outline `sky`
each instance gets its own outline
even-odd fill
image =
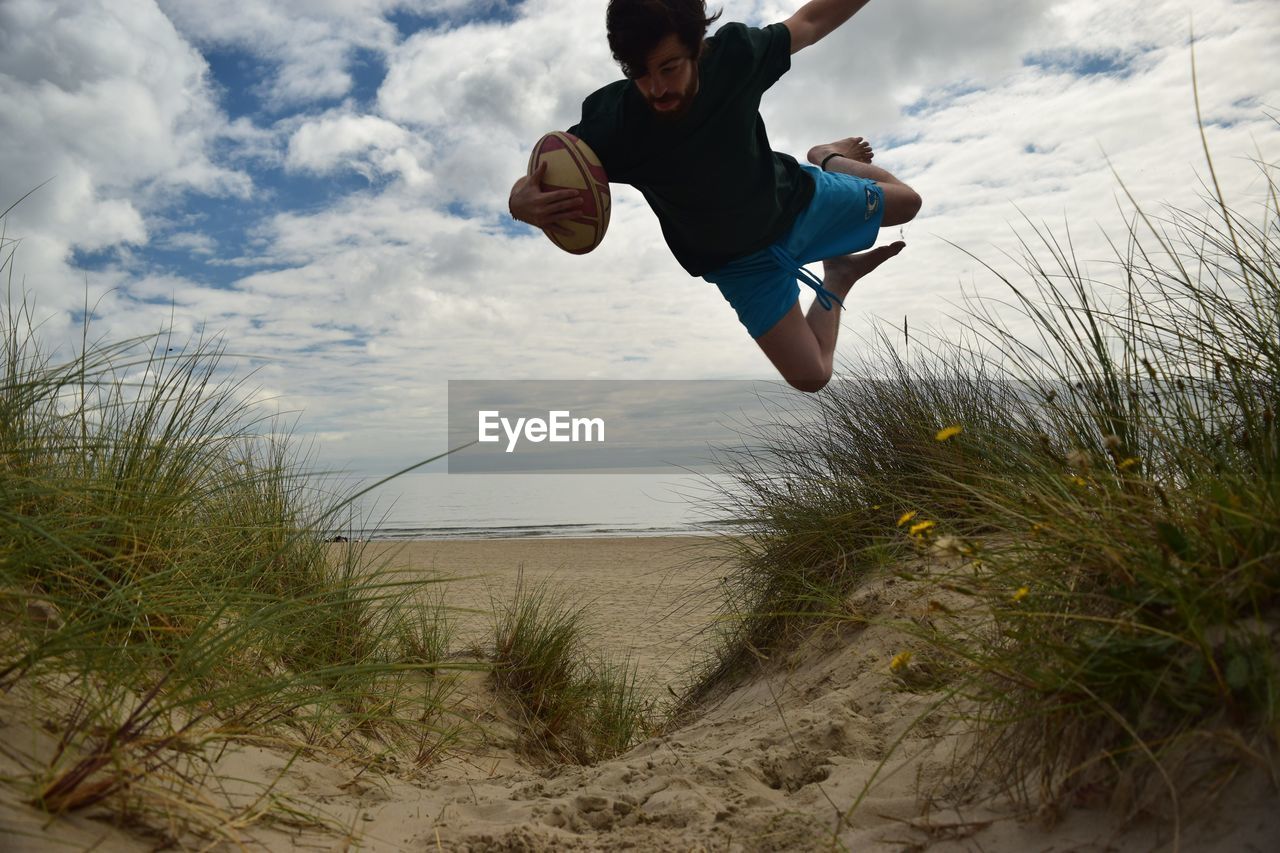
[[[30,192],[6,217],[3,233],[17,243],[12,289],[34,303],[43,336],[69,354],[89,305],[93,338],[119,339],[171,329],[179,342],[218,337],[262,408],[285,413],[325,467],[364,474],[398,470],[443,449],[449,379],[769,379],[775,374],[715,288],[679,269],[638,191],[615,183],[612,223],[600,248],[585,256],[565,255],[536,230],[508,219],[505,199],[539,135],[575,124],[583,97],[620,76],[604,40],[604,1],[561,0],[0,0],[0,211]],[[1101,277],[1111,256],[1104,235],[1123,233],[1126,205],[1116,176],[1143,205],[1194,206],[1203,193],[1204,158],[1190,84],[1192,33],[1207,138],[1225,193],[1242,209],[1255,210],[1266,187],[1254,160],[1280,157],[1280,3],[1270,0],[874,0],[841,29],[793,57],[793,68],[765,96],[762,111],[774,149],[802,158],[811,145],[855,134],[870,139],[879,164],[919,191],[925,206],[915,221],[882,237],[907,240],[907,250],[856,286],[843,317],[840,355],[853,369],[877,328],[910,326],[954,337],[963,294],[1000,298],[1004,286],[983,262],[1017,277],[1013,258],[1032,221],[1070,234],[1081,260]],[[800,3],[729,0],[722,18],[760,26],[787,18]]]

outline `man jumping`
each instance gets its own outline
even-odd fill
[[[825,37],[863,8],[869,0],[810,0],[785,22],[758,29],[731,22],[706,39],[706,30],[721,14],[707,17],[705,0],[610,0],[606,18],[609,45],[626,78],[604,87],[585,98],[581,122],[568,130],[597,153],[611,182],[631,184],[640,190],[660,221],[665,240],[679,263],[691,274],[716,284],[749,332],[786,381],[801,391],[818,392],[831,378],[842,301],[856,281],[902,250],[901,241],[869,251],[881,228],[908,223],[921,208],[921,196],[888,172],[871,164],[873,149],[860,136],[810,148],[807,166],[770,148],[759,107],[762,94],[791,67],[790,56]],[[542,191],[542,168],[514,184],[509,203],[514,218],[548,230],[577,215],[582,202],[576,190]],[[815,289],[817,296],[806,317],[799,307],[797,279]],[[825,273],[821,281],[802,266],[821,259]]]

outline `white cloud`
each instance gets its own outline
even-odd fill
[[[520,8],[520,17],[512,23],[485,23],[417,33],[389,53],[387,78],[378,92],[378,108],[383,115],[417,131],[432,142],[436,150],[435,171],[445,200],[464,200],[473,207],[505,210],[505,199],[515,171],[523,167],[530,144],[547,130],[567,128],[578,120],[582,97],[618,76],[605,40],[603,7],[585,8],[579,0],[527,0]]]
[[[323,174],[346,168],[355,169],[370,178],[380,175],[397,175],[407,184],[421,191],[431,179],[431,172],[423,165],[432,161],[432,148],[426,141],[412,135],[402,127],[379,117],[338,111],[304,123],[293,134],[289,141],[285,164],[287,168]]]
[[[218,166],[210,158],[208,149],[223,123],[209,94],[203,58],[180,37],[152,0],[8,0],[0,6],[0,163],[0,195],[5,207],[42,182],[50,181],[10,214],[9,234],[27,238],[20,254],[23,267],[41,287],[47,309],[68,309],[83,301],[83,277],[64,266],[72,249],[92,251],[148,241],[147,212],[189,191],[247,196],[252,184],[246,175]]]
[[[221,46],[236,46],[279,65],[273,76],[262,81],[260,93],[277,107],[346,95],[352,81],[347,69],[353,47],[385,49],[395,41],[395,29],[378,14],[378,7],[392,4],[349,3],[345,14],[337,3],[275,2],[236,0],[161,0],[165,12],[181,31],[197,43]]]
[[[391,11],[448,22],[460,15],[483,14],[506,4],[497,0],[269,0],[160,0],[163,9],[184,34],[200,45],[232,46],[269,61],[274,67],[268,78],[262,81],[259,92],[276,110],[325,99],[341,99],[352,87],[351,64],[358,48],[384,54],[399,40],[395,26],[385,18]]]
[[[162,242],[163,247],[174,250],[188,251],[194,254],[212,256],[217,251],[217,242],[211,237],[205,234],[190,231],[173,233],[166,236]]]

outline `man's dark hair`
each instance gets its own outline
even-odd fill
[[[721,17],[722,11],[708,17],[705,0],[610,0],[606,17],[608,40],[614,58],[620,65],[625,76],[632,78],[645,74],[647,57],[658,43],[667,35],[674,33],[693,58],[697,58],[702,41],[709,26]]]

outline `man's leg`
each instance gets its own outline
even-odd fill
[[[832,374],[841,310],[838,304],[827,310],[815,299],[806,317],[797,304],[776,324],[757,339],[759,346],[789,384],[802,391],[815,392],[825,386]],[[808,152],[808,160],[818,167],[831,154],[827,169],[875,181],[883,190],[885,207],[881,227],[899,225],[911,220],[920,208],[921,200],[918,194],[887,171],[870,164],[874,154],[870,145],[859,136],[815,147]],[[843,300],[855,282],[904,249],[905,244],[900,241],[870,251],[824,259],[824,286]]]
[[[808,153],[808,160],[817,167],[832,154],[838,155],[827,161],[826,169],[875,181],[883,189],[885,208],[882,227],[890,227],[911,221],[921,208],[922,200],[916,192],[887,171],[871,164],[873,157],[870,147],[860,136],[813,147]]]
[[[801,391],[816,392],[826,385],[832,374],[841,308],[834,303],[831,310],[826,310],[815,300],[807,315],[803,314],[797,302],[781,320],[756,340],[761,349],[788,383]],[[866,252],[824,260],[824,286],[843,300],[856,281],[902,250],[906,244],[898,242]]]

